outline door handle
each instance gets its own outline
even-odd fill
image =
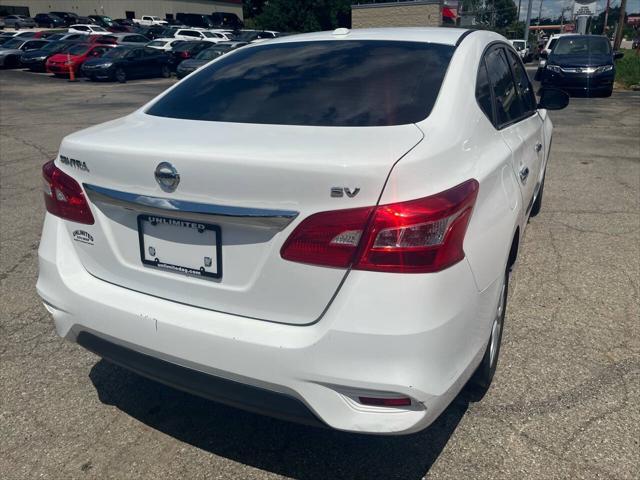
[[[519,175],[520,179],[522,184],[526,184],[527,179],[529,175],[529,168],[525,166],[520,170]]]
[[[534,148],[536,152],[540,152],[542,148],[542,144],[541,143],[537,143]]]

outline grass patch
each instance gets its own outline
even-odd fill
[[[616,61],[616,76],[615,81],[625,88],[640,84],[640,53],[631,49],[621,49],[620,51],[624,53],[624,57]]]

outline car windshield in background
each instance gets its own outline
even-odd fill
[[[202,43],[203,42],[197,41],[186,41],[184,42],[179,44],[174,47],[173,50],[175,52],[187,51],[198,45]],[[208,43],[211,44],[212,46],[212,43]]]
[[[454,50],[453,46],[418,42],[349,40],[340,42],[334,41],[297,42],[266,45],[239,50],[198,71],[149,108],[147,114],[182,119],[244,123],[320,126],[384,126],[414,123],[422,120],[428,116],[434,104],[447,68]]]
[[[59,42],[53,41],[49,43],[42,46],[40,50],[47,52],[52,52],[58,50],[62,48],[66,45],[64,42]]]
[[[2,48],[9,49],[17,49],[21,47],[24,42],[24,40],[16,39],[12,39],[2,44]]]
[[[205,37],[210,38],[218,38],[210,32],[204,31],[202,33]]]
[[[74,45],[66,51],[71,55],[83,55],[89,49],[89,45],[85,44],[77,44],[75,45]]]
[[[49,36],[47,39],[51,41],[55,41],[60,40],[68,34],[64,33],[57,33],[59,34],[54,34]]]
[[[224,54],[230,50],[229,48],[222,48],[212,47],[214,48],[209,48],[199,53],[195,58],[199,60],[211,60],[216,58]]]
[[[561,38],[558,42],[553,52],[555,55],[607,55],[611,53],[611,47],[609,42],[605,37],[593,36],[581,37]]]
[[[151,41],[151,42],[147,44],[147,46],[152,47],[161,47],[167,44],[169,42],[165,41],[159,41],[155,40],[157,41]]]
[[[115,59],[124,57],[127,53],[128,53],[133,50],[132,49],[127,47],[118,47],[111,49],[104,54],[101,58],[110,58]]]
[[[236,40],[246,42],[250,42],[258,38],[258,34],[255,32],[243,32],[241,33],[235,37]]]

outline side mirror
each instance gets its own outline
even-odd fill
[[[560,110],[565,108],[569,103],[569,95],[564,91],[559,89],[553,88],[544,88],[541,92],[540,100],[538,104],[537,108],[541,109],[554,110]]]
[[[548,51],[543,49],[540,53],[539,55],[541,59],[542,58],[547,59],[549,54]]]
[[[620,59],[624,57],[624,53],[623,52],[615,51],[613,55],[614,59],[616,60]]]

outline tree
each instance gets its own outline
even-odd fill
[[[340,27],[350,27],[350,18],[351,0],[271,0],[265,4],[261,14],[256,17],[256,25],[264,29],[270,29],[288,32],[306,32],[322,30],[330,30]]]

